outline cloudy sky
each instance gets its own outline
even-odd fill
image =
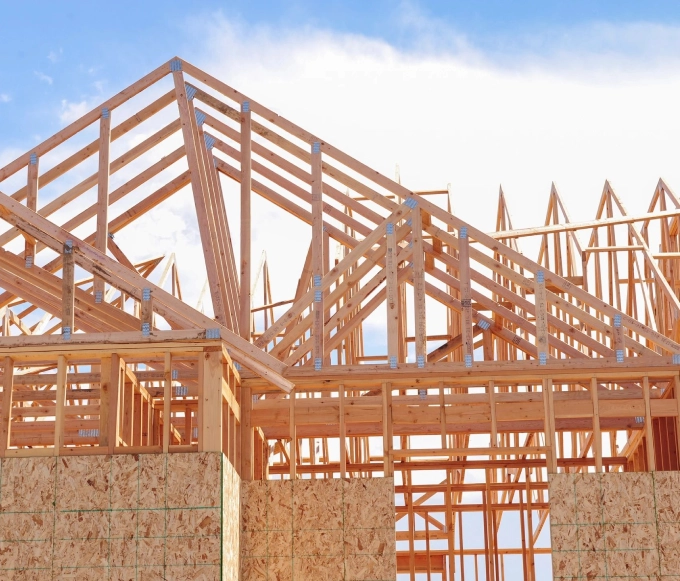
[[[499,186],[503,186],[516,227],[533,225],[543,219],[552,180],[566,200],[573,219],[591,219],[605,179],[609,179],[631,211],[645,211],[659,177],[680,188],[678,131],[680,127],[680,10],[673,2],[503,2],[271,1],[257,2],[117,2],[106,7],[85,1],[20,3],[3,1],[0,25],[0,167],[177,53],[390,177],[399,165],[402,182],[413,189],[451,188],[454,211],[476,225],[492,229]],[[267,246],[268,232],[256,225],[254,253]],[[187,233],[174,241],[196,249],[198,238]],[[127,251],[145,259],[142,243]],[[286,296],[296,280],[280,282]],[[193,295],[203,285],[197,275]],[[139,228],[135,236],[149,235]]]

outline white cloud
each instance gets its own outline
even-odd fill
[[[86,100],[78,102],[71,102],[67,100],[61,100],[61,111],[59,115],[61,122],[65,124],[71,123],[81,117],[91,109],[91,107]]]
[[[51,50],[47,57],[52,63],[55,63],[61,60],[63,54],[63,50],[64,49],[60,48],[57,50]]]
[[[680,188],[677,98],[680,91],[680,64],[673,48],[680,43],[680,28],[638,25],[622,27],[622,40],[617,41],[614,25],[598,25],[563,33],[556,43],[540,37],[537,51],[515,46],[511,66],[496,53],[477,50],[462,37],[447,41],[449,49],[414,40],[410,48],[400,49],[378,39],[311,29],[248,29],[225,19],[216,18],[205,34],[204,52],[196,64],[256,100],[384,174],[393,177],[395,165],[400,164],[402,183],[413,189],[445,188],[451,182],[453,211],[480,228],[491,230],[494,226],[499,184],[503,185],[516,228],[543,223],[551,181],[555,181],[574,220],[592,219],[605,179],[610,179],[630,211],[645,212],[659,176]],[[290,298],[300,272],[286,258],[289,248],[279,243],[281,234],[263,220],[254,225],[255,255],[266,247],[277,300]],[[633,53],[642,46],[652,63],[645,69]],[[645,35],[664,36],[665,42],[649,43]],[[588,31],[600,30],[599,43],[588,39]],[[291,253],[304,256],[304,239]]]
[[[0,103],[6,103],[11,101],[11,96],[5,93],[0,93]]]
[[[52,85],[53,83],[53,78],[42,72],[38,71],[34,71],[35,76],[41,81],[47,83],[48,85]]]

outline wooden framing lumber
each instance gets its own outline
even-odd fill
[[[241,238],[240,253],[240,326],[241,336],[250,342],[251,316],[252,303],[251,298],[251,239],[252,235],[251,216],[251,150],[252,146],[251,129],[251,115],[248,102],[244,101],[241,105],[240,157],[241,165],[241,211],[240,234]]]
[[[10,433],[11,411],[13,403],[14,363],[11,357],[5,355],[3,370],[3,393],[1,413],[1,419],[2,423],[0,427],[0,456],[4,457],[10,443]]]
[[[109,234],[108,229],[109,194],[110,152],[111,130],[111,112],[107,109],[102,109],[100,121],[99,154],[99,164],[97,180],[97,212],[95,242],[95,247],[102,252],[106,252]],[[93,291],[99,301],[103,300],[105,289],[105,282],[95,275]]]

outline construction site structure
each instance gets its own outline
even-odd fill
[[[605,183],[594,220],[573,223],[554,184],[550,191],[544,225],[515,230],[504,194],[499,192],[496,231],[484,232],[455,215],[448,190],[412,191],[180,58],[172,59],[0,170],[0,280],[2,391],[0,410],[0,577],[4,579],[387,580],[497,581],[559,579],[680,579],[680,200],[661,179],[644,214],[630,215],[609,183]],[[202,248],[206,283],[197,306],[182,299],[182,267],[173,248],[135,249],[124,233],[184,195]],[[270,228],[275,246],[266,256],[283,257],[298,284],[290,295],[277,294],[275,277],[253,246],[253,228]],[[310,242],[302,249],[277,227],[277,215],[295,220]],[[166,223],[154,222],[162,245]],[[539,249],[533,260],[521,248]]]

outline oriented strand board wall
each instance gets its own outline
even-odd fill
[[[239,475],[225,456],[221,455],[222,459],[223,484],[222,497],[222,581],[239,581],[240,575],[240,554],[239,550],[240,542],[240,495],[241,481]]]
[[[566,474],[552,475],[550,483],[550,507],[553,563],[553,575],[555,579],[629,579],[680,580],[680,472],[657,472],[653,473]]]
[[[241,540],[242,562],[242,581],[289,581],[296,580],[333,581],[393,581],[396,577],[394,483],[392,478],[267,481],[243,482],[241,491],[242,503],[242,525]]]
[[[0,463],[0,579],[44,580],[49,579],[126,581],[130,580],[233,581],[238,580],[238,567],[234,560],[234,544],[238,542],[238,477],[228,461],[219,453],[194,454],[91,456],[48,458],[6,458]]]

